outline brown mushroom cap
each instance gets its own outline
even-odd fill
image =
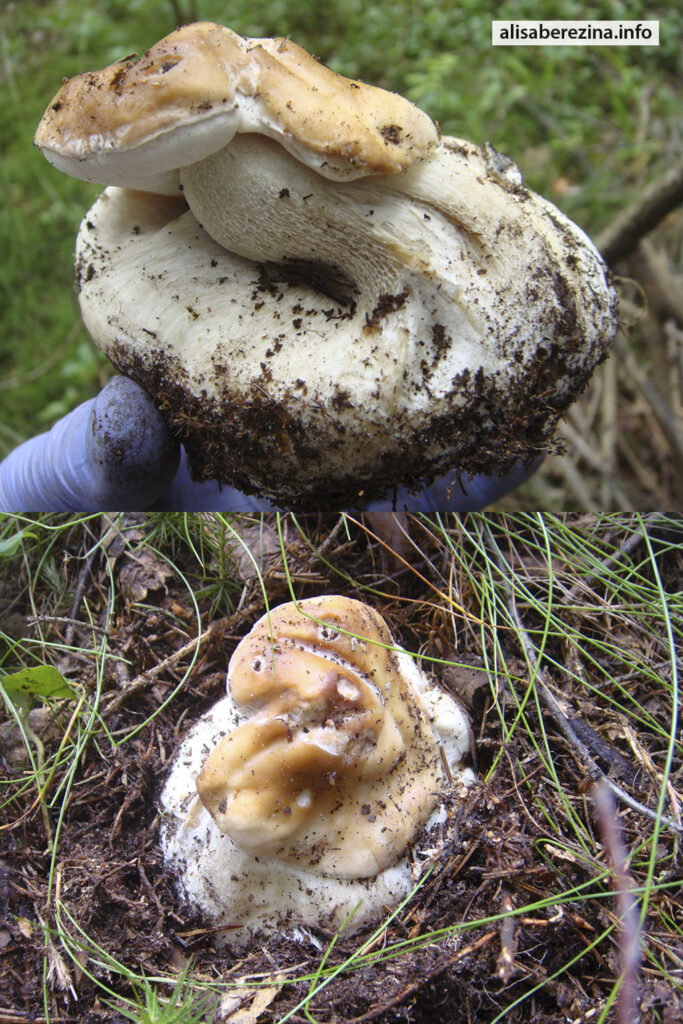
[[[327,177],[340,180],[376,173],[387,174],[404,170],[426,154],[437,139],[437,130],[429,117],[403,97],[336,74],[288,39],[244,39],[226,27],[207,22],[186,25],[156,43],[141,57],[125,58],[102,70],[80,74],[65,83],[51,102],[36,132],[35,143],[51,163],[70,174],[88,181],[168,192],[177,189],[177,181],[167,172],[204,158],[228,144],[236,132],[255,131],[278,139],[289,151]]]
[[[423,869],[438,858],[455,834],[461,814],[451,814],[452,800],[462,800],[476,776],[462,764],[470,752],[471,728],[457,702],[422,672],[409,654],[394,645],[386,624],[371,607],[335,594],[273,608],[240,643],[230,662],[228,694],[197,720],[177,751],[161,796],[161,840],[166,868],[176,876],[182,896],[209,921],[217,925],[216,942],[242,945],[257,936],[295,934],[302,925],[351,934],[377,920],[409,895]]]
[[[262,618],[238,647],[230,662],[228,683],[232,698],[247,721],[221,740],[206,760],[196,784],[198,796],[220,829],[244,850],[338,878],[371,878],[398,860],[436,806],[444,781],[437,740],[412,675],[395,656],[392,636],[380,615],[361,602],[337,595],[281,605]]]

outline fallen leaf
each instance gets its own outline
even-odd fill
[[[261,1015],[270,1005],[282,989],[282,981],[277,984],[251,989],[247,988],[234,990],[223,997],[219,1008],[220,1020],[232,1024],[255,1024]],[[251,1000],[249,1005],[244,1004]]]
[[[104,516],[102,527],[104,535],[102,545],[105,552],[109,569],[115,569],[122,595],[128,605],[144,600],[149,592],[166,589],[166,582],[174,574],[168,562],[145,544],[146,535],[143,527],[143,517],[137,514],[122,514],[113,518]]]
[[[122,594],[128,605],[144,600],[151,591],[166,590],[166,583],[173,575],[173,571],[166,561],[149,548],[141,548],[136,551],[131,552],[122,558],[118,572],[119,586]]]

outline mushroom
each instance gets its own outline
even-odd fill
[[[605,266],[586,235],[551,205],[523,186],[517,167],[490,147],[441,136],[427,115],[401,97],[336,75],[287,39],[243,39],[222,26],[200,23],[177,30],[141,56],[65,83],[37,128],[36,142],[55,167],[109,186],[86,216],[77,241],[77,272],[83,321],[117,368],[143,385],[182,439],[197,479],[217,479],[290,507],[358,505],[384,495],[400,483],[413,488],[449,470],[492,474],[545,451],[560,414],[585,386],[595,365],[604,358],[616,327],[615,298]]]
[[[361,602],[336,595],[281,605],[262,617],[234,651],[228,670],[228,694],[197,723],[179,750],[161,796],[165,818],[162,840],[166,862],[178,873],[182,894],[208,918],[228,928],[227,941],[243,943],[255,934],[305,926],[338,927],[361,900],[351,928],[358,929],[407,896],[424,861],[435,854],[433,828],[445,819],[444,794],[457,799],[475,777],[462,763],[471,746],[467,718],[452,698],[437,688],[395,642],[380,614]]]

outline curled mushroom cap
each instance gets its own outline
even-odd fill
[[[242,942],[253,932],[297,924],[338,926],[361,899],[365,905],[353,924],[358,928],[408,893],[419,868],[418,854],[408,861],[407,848],[419,848],[424,829],[444,819],[442,800],[449,787],[467,785],[473,776],[460,764],[469,749],[470,733],[466,718],[453,700],[430,683],[407,654],[397,648],[383,619],[369,606],[338,595],[279,606],[261,619],[233,653],[228,674],[229,695],[201,720],[181,747],[161,798],[167,817],[163,841],[167,861],[179,872],[182,890],[206,915],[235,929],[228,939]],[[448,781],[442,763],[450,765]]]
[[[436,142],[437,130],[428,116],[400,96],[336,74],[286,38],[248,39],[214,23],[201,22],[184,26],[153,45],[141,58],[126,58],[102,70],[79,75],[66,82],[53,99],[37,129],[34,142],[57,168],[88,181],[163,192],[179,192],[178,168],[200,160],[228,145],[236,133],[255,132],[277,139],[293,155],[327,177],[343,179],[371,173],[390,173],[407,168]]]
[[[221,831],[228,833],[239,846],[259,856],[270,856],[324,874],[352,878],[373,876],[399,858],[436,804],[443,781],[438,747],[424,705],[391,651],[393,640],[383,620],[370,607],[341,596],[281,606],[259,621],[231,658],[227,685],[238,710],[248,715],[246,722],[222,740],[208,758],[197,781],[197,793]]]
[[[51,161],[73,174],[111,184],[84,219],[76,247],[82,316],[92,336],[119,369],[145,387],[185,444],[196,479],[219,479],[289,507],[336,507],[367,502],[401,484],[412,487],[449,470],[492,473],[542,453],[563,410],[583,388],[616,330],[615,297],[600,256],[582,231],[548,203],[525,188],[515,166],[491,148],[439,136],[431,120],[402,97],[338,77],[287,40],[245,40],[218,26],[199,24],[175,32],[142,57],[67,83],[46,114],[35,139]]]

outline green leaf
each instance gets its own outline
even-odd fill
[[[10,558],[14,556],[19,548],[24,537],[36,537],[34,534],[25,529],[20,531],[9,537],[0,539],[0,558]]]
[[[24,669],[17,673],[5,675],[0,681],[0,685],[9,699],[15,704],[21,707],[26,707],[30,698],[41,700],[52,698],[60,699],[76,697],[76,692],[69,682],[51,665],[40,665],[30,668]]]

